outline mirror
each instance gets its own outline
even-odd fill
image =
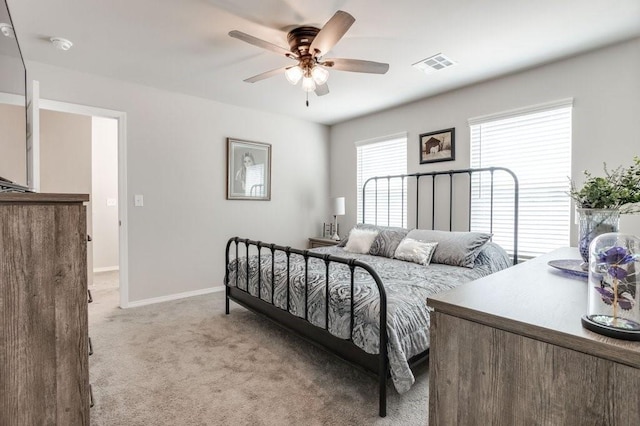
[[[0,0],[0,177],[22,186],[27,186],[27,171],[26,146],[27,136],[26,113],[26,70],[15,33],[9,9],[6,0]]]

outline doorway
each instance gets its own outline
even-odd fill
[[[110,286],[117,284],[119,288],[119,305],[123,308],[128,307],[129,300],[128,283],[128,261],[126,167],[126,113],[122,112],[62,102],[40,99],[40,110],[46,110],[62,113],[68,113],[84,116],[84,120],[89,120],[91,145],[90,149],[91,153],[88,159],[91,176],[89,189],[82,191],[92,193],[92,200],[87,210],[89,227],[92,239],[88,247],[89,284],[93,283],[94,272],[100,276],[100,282],[105,282]],[[41,122],[41,136],[43,130]]]
[[[91,183],[92,213],[93,273],[116,271],[119,269],[118,248],[118,213],[117,209],[118,193],[118,172],[117,144],[118,140],[117,129],[118,124],[116,119],[92,116],[91,121]]]

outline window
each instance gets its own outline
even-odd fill
[[[357,155],[357,201],[358,211],[357,222],[362,222],[363,216],[362,189],[364,184],[369,178],[377,176],[389,176],[407,174],[407,137],[405,133],[375,140],[356,143]],[[375,186],[371,183],[367,185],[367,191],[365,195],[366,207],[366,217],[364,222],[386,226],[393,226],[406,227],[407,221],[407,208],[406,183],[399,179],[388,180],[378,180],[377,209],[376,205]]]
[[[571,173],[571,139],[572,99],[501,114],[469,120],[471,135],[471,167],[503,166],[512,170],[518,177],[520,190],[519,203],[519,232],[518,245],[519,257],[530,258],[550,251],[558,247],[569,245],[570,221],[570,199],[567,194],[570,188],[569,177]],[[513,242],[510,238],[513,224],[513,211],[507,200],[511,186],[497,179],[494,184],[495,202],[493,233],[495,241],[509,251],[513,249]],[[487,230],[489,222],[488,211],[490,185],[488,177],[475,177],[472,183],[472,207],[474,214],[471,224],[472,230]],[[487,211],[486,216],[477,213]]]

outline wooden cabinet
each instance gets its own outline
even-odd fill
[[[640,425],[640,343],[613,339],[588,331],[581,326],[580,318],[587,311],[587,279],[568,276],[547,266],[547,261],[554,259],[580,258],[576,249],[561,249],[552,253],[467,284],[428,299],[428,303],[434,310],[431,317],[429,424],[446,425],[470,424],[539,425]]]
[[[0,287],[0,339],[2,346],[0,353],[0,425],[89,425],[88,334],[87,303],[86,209],[83,203],[90,199],[87,195],[0,193]]]

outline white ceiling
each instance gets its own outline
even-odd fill
[[[261,110],[270,111],[320,123],[331,124],[578,53],[640,35],[640,0],[396,0],[234,0],[7,0],[26,62],[35,61]],[[280,75],[253,84],[242,82],[244,78],[291,63],[285,58],[229,37],[228,32],[235,29],[287,48],[286,31],[294,26],[307,25],[321,26],[339,9],[350,13],[357,19],[345,36],[327,56],[362,59],[390,63],[390,70],[385,76],[332,71],[328,83],[331,92],[322,98],[310,93],[310,107],[305,107],[305,94],[299,86],[293,87]],[[413,68],[412,64],[436,53],[443,53],[458,63],[455,67],[427,75]],[[53,36],[68,38],[75,44],[67,53],[54,49],[47,39]]]

